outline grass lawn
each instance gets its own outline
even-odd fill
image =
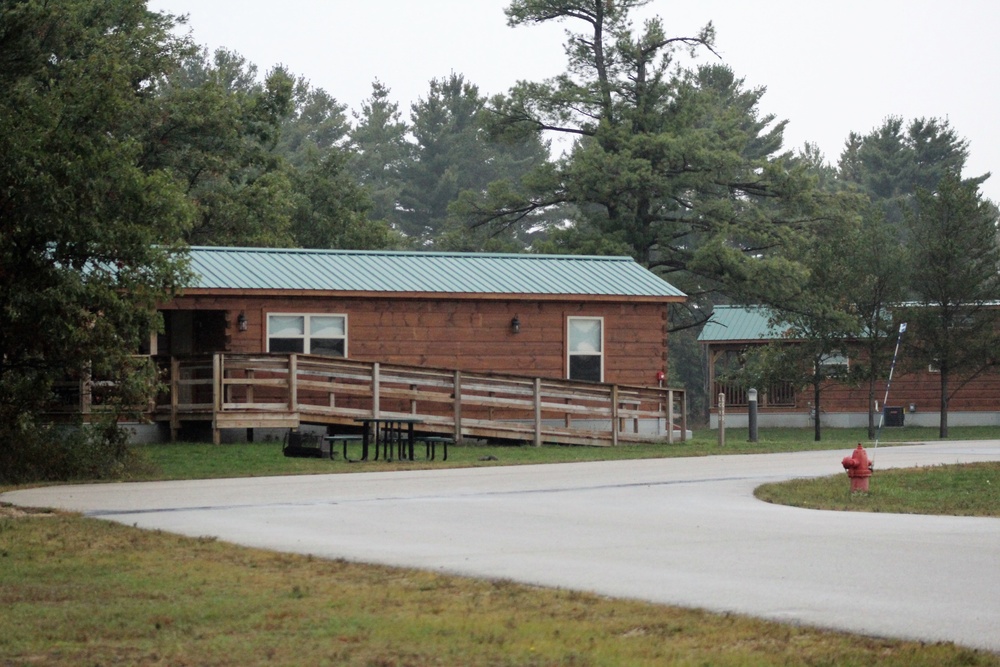
[[[850,493],[846,474],[815,479],[799,480],[763,485],[755,491],[756,497],[769,502],[814,509],[846,510],[876,512],[1000,517],[1000,462],[981,463],[902,469],[876,470],[870,480],[870,491]]]
[[[250,665],[447,666],[838,665],[894,665],[902,667],[949,665],[999,666],[1000,656],[950,645],[866,638],[745,618],[521,585],[268,552],[60,514],[30,514],[16,517],[10,507],[0,518],[0,665],[204,665],[243,667]]]
[[[775,623],[728,614],[722,615],[510,583],[451,577],[433,573],[266,552],[220,543],[211,538],[193,539],[73,515],[0,509],[0,665],[352,665],[365,666],[488,665],[533,667],[555,665],[1000,665],[1000,655],[943,644],[876,639]],[[730,430],[725,448],[718,447],[714,432],[697,433],[692,442],[611,448],[462,446],[450,448],[448,463],[363,463],[282,457],[278,443],[228,445],[178,444],[141,446],[132,479],[170,479],[368,471],[398,468],[526,464],[530,463],[830,449],[849,450],[865,440],[863,431],[827,429],[822,442],[813,443],[811,430],[761,431],[761,443],[750,444]],[[869,494],[848,494],[846,475],[761,488],[762,498],[806,506],[893,512],[948,508],[946,512],[997,516],[1000,469],[996,464],[875,472]],[[936,440],[935,429],[884,429],[880,447],[906,441]],[[1000,428],[952,429],[955,439],[1000,439]]]
[[[825,429],[821,442],[813,442],[813,429],[780,429],[760,430],[758,443],[748,443],[746,432],[729,429],[725,446],[720,447],[715,431],[696,431],[693,438],[687,442],[633,445],[615,447],[533,446],[470,445],[449,447],[448,461],[387,463],[380,461],[348,463],[341,459],[339,451],[335,460],[281,457],[281,444],[277,442],[216,445],[201,443],[181,443],[136,446],[139,461],[128,477],[132,480],[189,479],[296,474],[345,473],[426,468],[510,465],[649,458],[766,453],[785,451],[844,449],[846,455],[859,443],[868,443],[865,429]],[[908,442],[937,440],[937,428],[904,427],[883,429],[879,447]],[[1000,427],[959,427],[951,429],[953,439],[1000,439]],[[357,456],[358,445],[353,445],[349,455]],[[418,457],[423,455],[418,445]]]

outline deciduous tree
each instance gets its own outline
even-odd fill
[[[143,0],[11,0],[0,5],[0,324],[0,481],[9,482],[32,478],[109,475],[125,454],[115,427],[118,410],[146,399],[152,387],[152,369],[130,357],[156,327],[155,304],[177,284],[180,268],[170,253],[170,242],[184,236],[194,211],[170,169],[145,167],[146,121],[158,113],[155,82],[172,68],[187,46],[172,34],[175,18],[148,11]],[[103,430],[58,435],[47,427],[43,413],[50,405],[59,380],[107,380],[118,390],[108,397],[110,419]]]

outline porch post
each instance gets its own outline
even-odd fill
[[[380,362],[374,362],[372,368],[372,390],[373,394],[372,405],[372,415],[374,419],[380,418]]]
[[[541,378],[536,377],[534,380],[534,447],[541,447],[542,443],[542,429],[541,386]]]
[[[681,442],[686,441],[688,408],[687,403],[687,393],[684,389],[681,394]]]
[[[297,354],[289,354],[288,371],[289,408],[292,413],[298,411],[297,388]]]
[[[666,425],[667,431],[667,440],[668,444],[674,444],[674,429],[673,424],[675,416],[674,411],[674,393],[672,389],[667,389],[667,400],[666,404],[667,410],[667,421]]]
[[[171,442],[175,442],[179,435],[180,423],[178,417],[178,413],[180,386],[179,382],[180,374],[180,360],[171,355],[170,370],[170,420]]]
[[[462,438],[462,429],[461,425],[462,417],[462,400],[461,396],[462,392],[461,383],[461,371],[457,370],[454,372],[453,385],[453,408],[454,430],[454,439],[455,443],[459,443]]]
[[[215,353],[213,356],[213,401],[212,420],[213,444],[221,444],[221,432],[218,425],[218,417],[221,410],[223,399],[222,357],[221,353]]]
[[[612,439],[612,446],[618,446],[619,417],[618,392],[618,385],[616,384],[611,386],[611,405]]]

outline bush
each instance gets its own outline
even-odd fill
[[[0,436],[4,444],[0,448],[0,484],[20,484],[47,481],[64,481],[121,478],[135,456],[128,445],[128,432],[116,424],[72,425],[46,425],[23,428],[8,424],[0,426]]]

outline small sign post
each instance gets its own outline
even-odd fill
[[[718,418],[719,426],[718,433],[719,447],[724,447],[725,443],[725,393],[719,393],[718,398]]]

